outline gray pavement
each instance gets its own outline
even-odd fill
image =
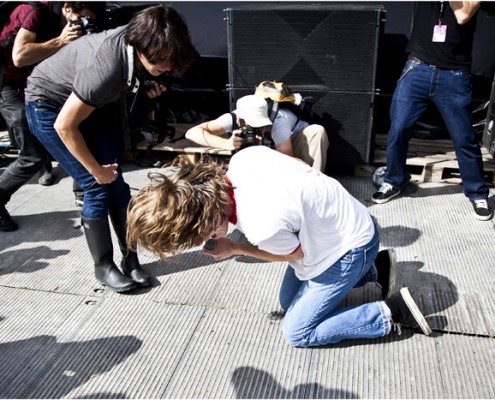
[[[367,206],[379,222],[382,247],[395,247],[398,258],[398,286],[409,286],[435,332],[428,338],[406,329],[377,340],[347,342],[323,348],[301,349],[287,346],[280,335],[280,321],[272,313],[278,310],[278,288],[286,265],[241,257],[215,262],[196,249],[161,262],[153,255],[140,252],[143,266],[154,278],[152,287],[125,294],[115,294],[96,282],[71,190],[72,181],[57,167],[58,183],[42,188],[34,179],[15,194],[7,207],[20,226],[18,232],[0,233],[0,398],[495,398],[495,328],[494,221],[478,222],[459,185],[420,183],[410,186],[404,196],[383,205],[375,205],[369,201],[374,189],[369,177],[337,177],[349,191]],[[352,292],[345,301],[345,305],[380,299],[378,286],[370,284]],[[126,179],[133,188],[139,188],[146,180],[147,170],[126,165]],[[244,239],[238,231],[232,231],[233,238]]]

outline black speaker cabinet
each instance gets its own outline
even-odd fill
[[[248,94],[253,94],[257,84],[264,80],[274,80],[284,82],[304,96],[312,96],[315,101],[312,111],[313,122],[322,124],[326,128],[330,143],[328,164],[362,164],[371,162],[374,143],[373,121],[375,97],[379,90],[376,86],[378,53],[385,17],[385,8],[375,5],[331,4],[291,4],[281,5],[253,4],[226,9],[228,45],[230,108],[234,110],[237,99]]]
[[[494,80],[492,86],[490,101],[488,105],[487,113],[483,137],[483,147],[485,147],[494,158],[495,156],[495,137],[494,139],[495,133],[494,125],[495,113],[495,75]]]

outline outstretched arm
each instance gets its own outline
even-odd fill
[[[233,141],[234,139],[233,134],[231,138],[220,137],[226,132],[222,122],[215,120],[204,122],[189,129],[186,133],[186,138],[200,145],[227,150],[233,150],[235,149]]]
[[[275,262],[280,261],[285,261],[289,262],[301,259],[305,256],[300,246],[293,252],[291,254],[283,255],[277,255],[261,250],[257,247],[247,242],[239,242],[233,241],[225,237],[216,239],[218,243],[213,250],[203,249],[204,253],[213,257],[217,260],[220,260],[231,256],[240,255],[254,257],[262,260]]]

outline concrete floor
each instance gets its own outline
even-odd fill
[[[383,205],[375,205],[369,201],[374,190],[370,178],[343,176],[337,177],[350,192],[367,206],[379,223],[382,247],[395,247],[398,258],[398,285],[408,286],[426,315],[435,333],[428,338],[403,328],[401,337],[394,333],[378,340],[345,342],[324,348],[301,349],[288,346],[281,337],[278,310],[278,289],[285,267],[284,263],[268,263],[245,257],[238,257],[216,263],[196,249],[161,262],[151,254],[139,254],[145,269],[154,277],[152,287],[118,295],[96,282],[71,190],[72,181],[57,167],[58,183],[42,188],[34,179],[15,194],[7,207],[21,228],[15,232],[0,234],[0,398],[394,398],[495,398],[495,326],[494,221],[477,222],[460,185],[421,183],[410,186],[404,196]],[[348,304],[377,300],[381,297],[377,286],[371,284],[352,292],[344,302]],[[127,164],[125,178],[134,190],[145,184],[147,171]],[[231,236],[242,239],[239,231],[232,231]]]

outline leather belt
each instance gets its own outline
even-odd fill
[[[419,63],[427,65],[431,67],[438,68],[436,65],[430,64],[423,61],[415,57],[411,56],[409,56],[409,59]]]

